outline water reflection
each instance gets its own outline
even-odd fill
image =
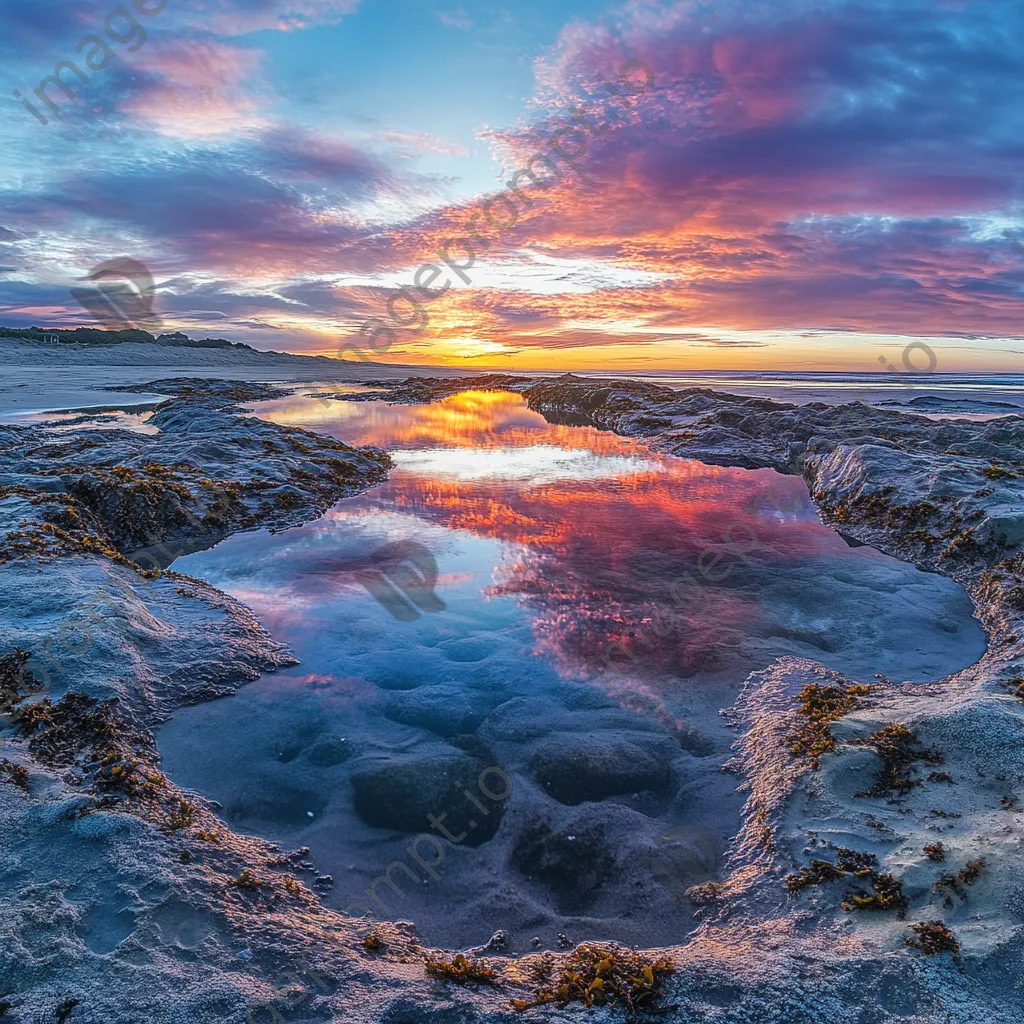
[[[302,665],[264,677],[227,699],[180,712],[159,733],[160,748],[170,777],[219,800],[232,827],[310,849],[313,861],[337,883],[323,898],[338,910],[382,893],[394,916],[414,920],[426,940],[454,949],[481,944],[502,927],[521,951],[536,937],[558,949],[558,933],[650,945],[679,941],[690,926],[685,890],[712,877],[738,824],[744,796],[721,767],[734,737],[719,717],[748,673],[782,654],[806,655],[864,680],[877,671],[901,679],[932,679],[969,664],[983,652],[983,636],[958,585],[844,540],[820,524],[800,480],[660,456],[623,438],[586,428],[549,425],[513,393],[469,393],[423,407],[293,398],[254,406],[256,414],[393,451],[396,467],[382,486],[340,503],[319,521],[282,533],[242,534],[178,561],[174,568],[205,578],[250,605],[276,638],[291,645]],[[413,824],[428,832],[432,818],[463,821],[471,778],[491,764],[507,773],[513,787],[501,815],[464,844],[448,846],[440,875],[393,898],[381,871],[407,856]],[[433,612],[398,616],[365,583],[382,579]],[[373,559],[382,547],[399,561]]]
[[[901,678],[934,679],[980,654],[983,639],[960,588],[864,547],[852,547],[821,522],[800,479],[661,456],[627,439],[594,429],[550,424],[514,393],[471,391],[425,406],[389,406],[382,403],[338,403],[335,411],[299,397],[261,404],[256,410],[265,417],[330,433],[349,443],[378,445],[393,452],[396,468],[382,487],[341,505],[345,518],[375,509],[401,512],[445,529],[502,542],[502,554],[484,594],[521,597],[531,606],[536,647],[564,676],[581,679],[625,670],[663,694],[695,673],[734,676],[783,653],[802,654],[863,677],[880,671]],[[970,636],[959,633],[957,622],[967,622]],[[934,605],[938,590],[948,598]]]

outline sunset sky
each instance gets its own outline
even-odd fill
[[[1019,0],[845,2],[781,0],[606,4],[587,0],[492,5],[404,0],[167,0],[138,0],[131,25],[111,0],[37,0],[4,10],[5,113],[0,125],[0,324],[70,327],[92,323],[70,294],[97,263],[129,256],[151,268],[164,328],[294,352],[336,355],[341,345],[361,345],[373,360],[506,369],[766,369],[878,371],[880,355],[899,367],[904,346],[920,338],[934,349],[939,371],[1024,371],[1024,254],[1003,233],[1024,238],[1024,7]],[[62,61],[76,62],[61,74],[75,98],[38,85]],[[538,153],[537,182],[506,183]]]

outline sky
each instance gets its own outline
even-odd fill
[[[942,371],[1024,372],[1024,6],[1017,0],[736,0],[610,3],[575,0],[508,6],[402,0],[37,0],[4,9],[0,47],[6,88],[0,138],[0,325],[53,328],[97,325],[72,295],[106,261],[132,259],[150,270],[162,330],[241,341],[258,348],[365,360],[494,369],[879,370],[887,364]]]

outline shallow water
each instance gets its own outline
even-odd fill
[[[0,422],[23,426],[36,425],[46,425],[57,431],[68,431],[126,429],[145,434],[156,434],[160,431],[149,423],[158,401],[129,406],[101,406],[62,410],[30,410],[0,414]]]
[[[468,392],[439,403],[414,407],[290,398],[252,407],[261,416],[391,450],[396,464],[385,485],[338,504],[320,521],[286,532],[241,534],[175,563],[176,570],[206,579],[249,604],[276,638],[290,644],[302,665],[265,677],[224,700],[183,711],[163,727],[157,739],[172,778],[219,801],[231,827],[311,850],[310,858],[334,883],[320,887],[328,904],[352,913],[415,921],[426,941],[452,946],[479,944],[504,927],[518,950],[557,945],[559,933],[650,945],[679,939],[693,924],[684,889],[715,875],[743,804],[734,778],[719,771],[734,737],[719,719],[748,673],[784,653],[809,657],[858,679],[935,680],[980,658],[985,641],[966,594],[955,583],[844,540],[819,522],[803,482],[771,472],[723,468],[654,454],[629,440],[587,428],[550,425],[513,394]]]

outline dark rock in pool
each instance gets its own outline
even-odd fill
[[[235,827],[256,829],[266,824],[274,825],[305,826],[320,818],[328,802],[323,794],[310,790],[271,784],[254,791],[246,791],[228,804],[224,810],[224,817]]]
[[[422,686],[414,690],[392,694],[384,699],[383,705],[386,716],[397,722],[422,728],[443,736],[448,736],[472,731],[478,721],[464,692],[457,686],[439,684]]]
[[[557,901],[559,913],[578,913],[594,902],[599,888],[615,867],[615,855],[605,837],[603,824],[556,830],[545,819],[535,819],[523,828],[512,851],[511,862],[526,878],[538,880],[551,890]]]
[[[672,748],[677,746],[667,739],[637,735],[627,740],[619,736],[604,739],[592,736],[551,738],[539,746],[530,762],[530,769],[537,783],[554,798],[563,804],[576,805],[585,801],[600,801],[613,796],[637,793],[644,791],[665,792],[672,784]]]
[[[481,772],[495,764],[455,751],[451,751],[380,763],[357,770],[351,777],[355,798],[355,810],[367,825],[412,833],[429,832],[469,846],[478,846],[494,836],[499,826],[504,808],[503,801],[489,798],[479,785]],[[483,779],[484,789],[496,794],[507,793],[503,775],[494,770]]]
[[[655,839],[655,849],[640,856],[639,863],[652,873],[655,879],[679,900],[687,899],[687,888],[706,882],[715,877],[721,868],[724,858],[723,846],[712,832],[700,826],[684,825],[668,829]]]
[[[317,739],[307,752],[307,757],[310,762],[320,767],[331,767],[342,763],[352,755],[352,746],[345,738],[331,737],[322,737]]]

